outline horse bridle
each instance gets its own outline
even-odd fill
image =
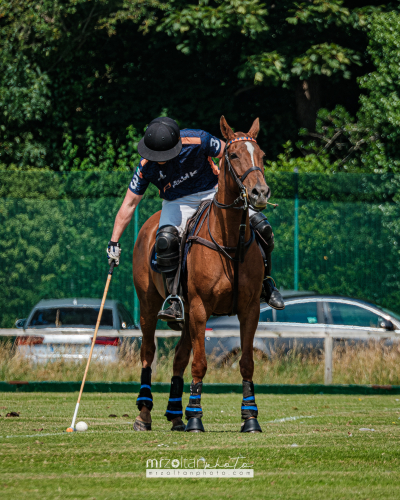
[[[207,222],[209,234],[212,241],[225,256],[230,260],[234,262],[244,262],[245,250],[246,244],[248,248],[254,239],[254,233],[251,229],[251,237],[249,242],[245,243],[246,221],[249,205],[253,208],[252,209],[258,212],[262,210],[256,208],[249,202],[247,189],[244,185],[243,182],[252,171],[259,171],[264,175],[260,167],[253,166],[246,170],[243,175],[239,177],[231,163],[228,154],[228,149],[231,144],[241,141],[251,141],[257,143],[255,139],[247,136],[236,138],[226,143],[224,154],[225,160],[228,166],[228,169],[232,177],[240,189],[239,197],[234,200],[230,205],[219,203],[214,195],[213,202],[219,209],[236,209],[243,210],[241,221],[239,228],[239,239],[234,258],[230,256],[223,247],[216,242],[211,233],[210,224],[210,218],[208,213]],[[239,202],[243,202],[242,206],[236,206]],[[211,204],[208,211],[211,212]]]
[[[254,138],[250,137],[243,136],[243,137],[236,138],[226,143],[224,153],[225,161],[228,166],[228,170],[231,175],[233,179],[239,187],[240,191],[239,197],[235,199],[233,203],[229,205],[226,205],[218,202],[214,196],[213,202],[218,208],[225,209],[231,208],[236,209],[242,209],[247,212],[249,203],[253,210],[259,212],[263,210],[258,209],[249,201],[248,196],[247,189],[244,185],[243,182],[249,174],[253,171],[260,171],[264,176],[263,170],[259,167],[253,166],[246,170],[244,174],[239,177],[232,165],[228,153],[228,149],[231,144],[241,141],[249,141],[257,143],[257,142]],[[236,205],[242,201],[244,205],[237,207]]]

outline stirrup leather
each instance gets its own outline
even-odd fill
[[[268,280],[266,279],[271,279],[273,281],[275,288],[277,288],[276,283],[273,277],[272,279],[272,276],[265,276],[264,280],[262,281]]]

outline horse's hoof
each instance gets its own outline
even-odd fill
[[[185,431],[186,427],[187,426],[183,423],[172,427],[171,430],[172,431]]]
[[[189,419],[185,429],[185,432],[205,432],[204,429],[201,419],[193,417]]]
[[[242,432],[256,433],[260,433],[263,431],[262,430],[256,418],[248,418],[243,424],[242,422],[241,431]]]
[[[136,419],[133,425],[133,430],[136,431],[150,431],[151,429],[151,423],[146,423],[136,418]]]

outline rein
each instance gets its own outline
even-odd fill
[[[239,187],[240,193],[233,203],[229,204],[223,204],[218,202],[214,197],[208,208],[206,215],[197,229],[195,235],[188,238],[188,241],[196,242],[221,253],[227,258],[234,263],[234,279],[232,308],[229,316],[236,315],[238,310],[239,272],[239,264],[244,262],[245,255],[248,249],[255,239],[255,235],[253,230],[250,226],[251,234],[249,241],[245,242],[245,235],[247,226],[246,221],[250,204],[253,210],[260,212],[261,210],[256,208],[249,202],[247,189],[244,185],[243,182],[252,171],[259,171],[264,175],[262,169],[255,166],[251,167],[239,178],[229,159],[228,152],[229,146],[233,143],[241,141],[251,141],[257,143],[252,137],[239,137],[228,142],[225,147],[224,156],[229,171],[233,179]],[[216,242],[211,233],[210,224],[210,216],[212,204],[221,209],[234,209],[243,210],[239,230],[239,235],[237,247],[228,247],[220,245]],[[198,236],[199,233],[205,219],[207,219],[208,232],[211,239],[212,243]],[[234,257],[230,256],[228,252],[235,252]],[[240,202],[242,205],[236,207]]]

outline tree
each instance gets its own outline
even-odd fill
[[[100,0],[94,3],[81,0],[44,0],[38,3],[31,0],[7,0],[0,5],[1,52],[0,98],[7,114],[0,115],[2,160],[4,164],[24,168],[29,165],[59,169],[64,160],[60,155],[64,136],[68,136],[74,144],[83,149],[89,126],[95,135],[111,142],[117,150],[124,141],[127,127],[132,126],[140,132],[151,119],[165,111],[178,120],[182,127],[204,128],[219,135],[219,117],[225,113],[236,129],[245,129],[255,117],[260,116],[262,126],[261,145],[271,159],[288,139],[296,140],[298,126],[313,128],[317,108],[344,104],[353,115],[357,110],[359,64],[367,64],[364,55],[367,39],[363,26],[367,12],[364,1],[315,0],[298,4],[287,0],[277,3],[256,0],[198,1],[192,5],[182,0],[163,2],[156,0]]]
[[[127,21],[136,25],[136,31],[146,32],[155,21],[154,11],[164,5],[156,0],[140,1],[133,0],[117,1],[102,0],[92,3],[82,0],[43,0],[39,2],[31,0],[8,0],[0,4],[1,53],[0,64],[0,103],[4,111],[0,116],[2,161],[15,164],[21,167],[28,164],[42,167],[47,164],[60,160],[59,151],[61,145],[63,132],[82,133],[99,113],[108,114],[108,131],[112,133],[110,119],[114,113],[108,109],[108,104],[100,106],[105,93],[115,86],[112,59],[104,48],[108,44],[117,24]]]
[[[235,0],[210,2],[205,0],[191,6],[180,0],[171,3],[175,10],[168,11],[158,29],[176,37],[178,42],[177,48],[187,54],[204,51],[220,51],[221,55],[231,50],[237,55],[238,80],[243,82],[242,92],[250,91],[261,85],[266,87],[279,86],[294,93],[298,126],[314,129],[317,111],[323,102],[323,87],[328,87],[328,93],[342,78],[351,79],[351,67],[365,63],[363,52],[367,39],[362,31],[369,13],[375,9],[371,6],[352,8],[343,5],[353,3],[340,0],[316,0],[299,3],[289,1],[261,3],[256,0],[239,1]]]
[[[285,154],[279,155],[278,160],[270,163],[270,167],[275,170],[289,170],[296,166],[301,171],[351,172],[390,173],[398,174],[400,167],[399,127],[400,123],[400,85],[398,81],[398,69],[400,65],[400,38],[399,33],[400,13],[393,8],[385,12],[374,12],[366,19],[369,43],[366,52],[366,56],[373,66],[370,72],[358,78],[360,89],[359,103],[361,107],[353,117],[343,106],[336,106],[333,110],[319,109],[315,134],[305,130],[301,131],[303,139],[297,142],[297,148],[304,153],[305,158],[294,158],[292,143],[286,143]],[[398,184],[397,176],[389,179],[388,192],[393,191]]]
[[[376,13],[372,15],[368,26],[369,32],[369,39],[368,52],[375,66],[376,70],[364,76],[359,79],[360,88],[365,90],[367,94],[361,94],[360,99],[361,106],[358,115],[359,123],[368,130],[370,135],[376,135],[379,139],[370,143],[370,147],[364,150],[361,156],[361,162],[370,170],[378,173],[389,172],[399,173],[400,169],[400,84],[399,79],[400,55],[400,13],[395,11]]]

